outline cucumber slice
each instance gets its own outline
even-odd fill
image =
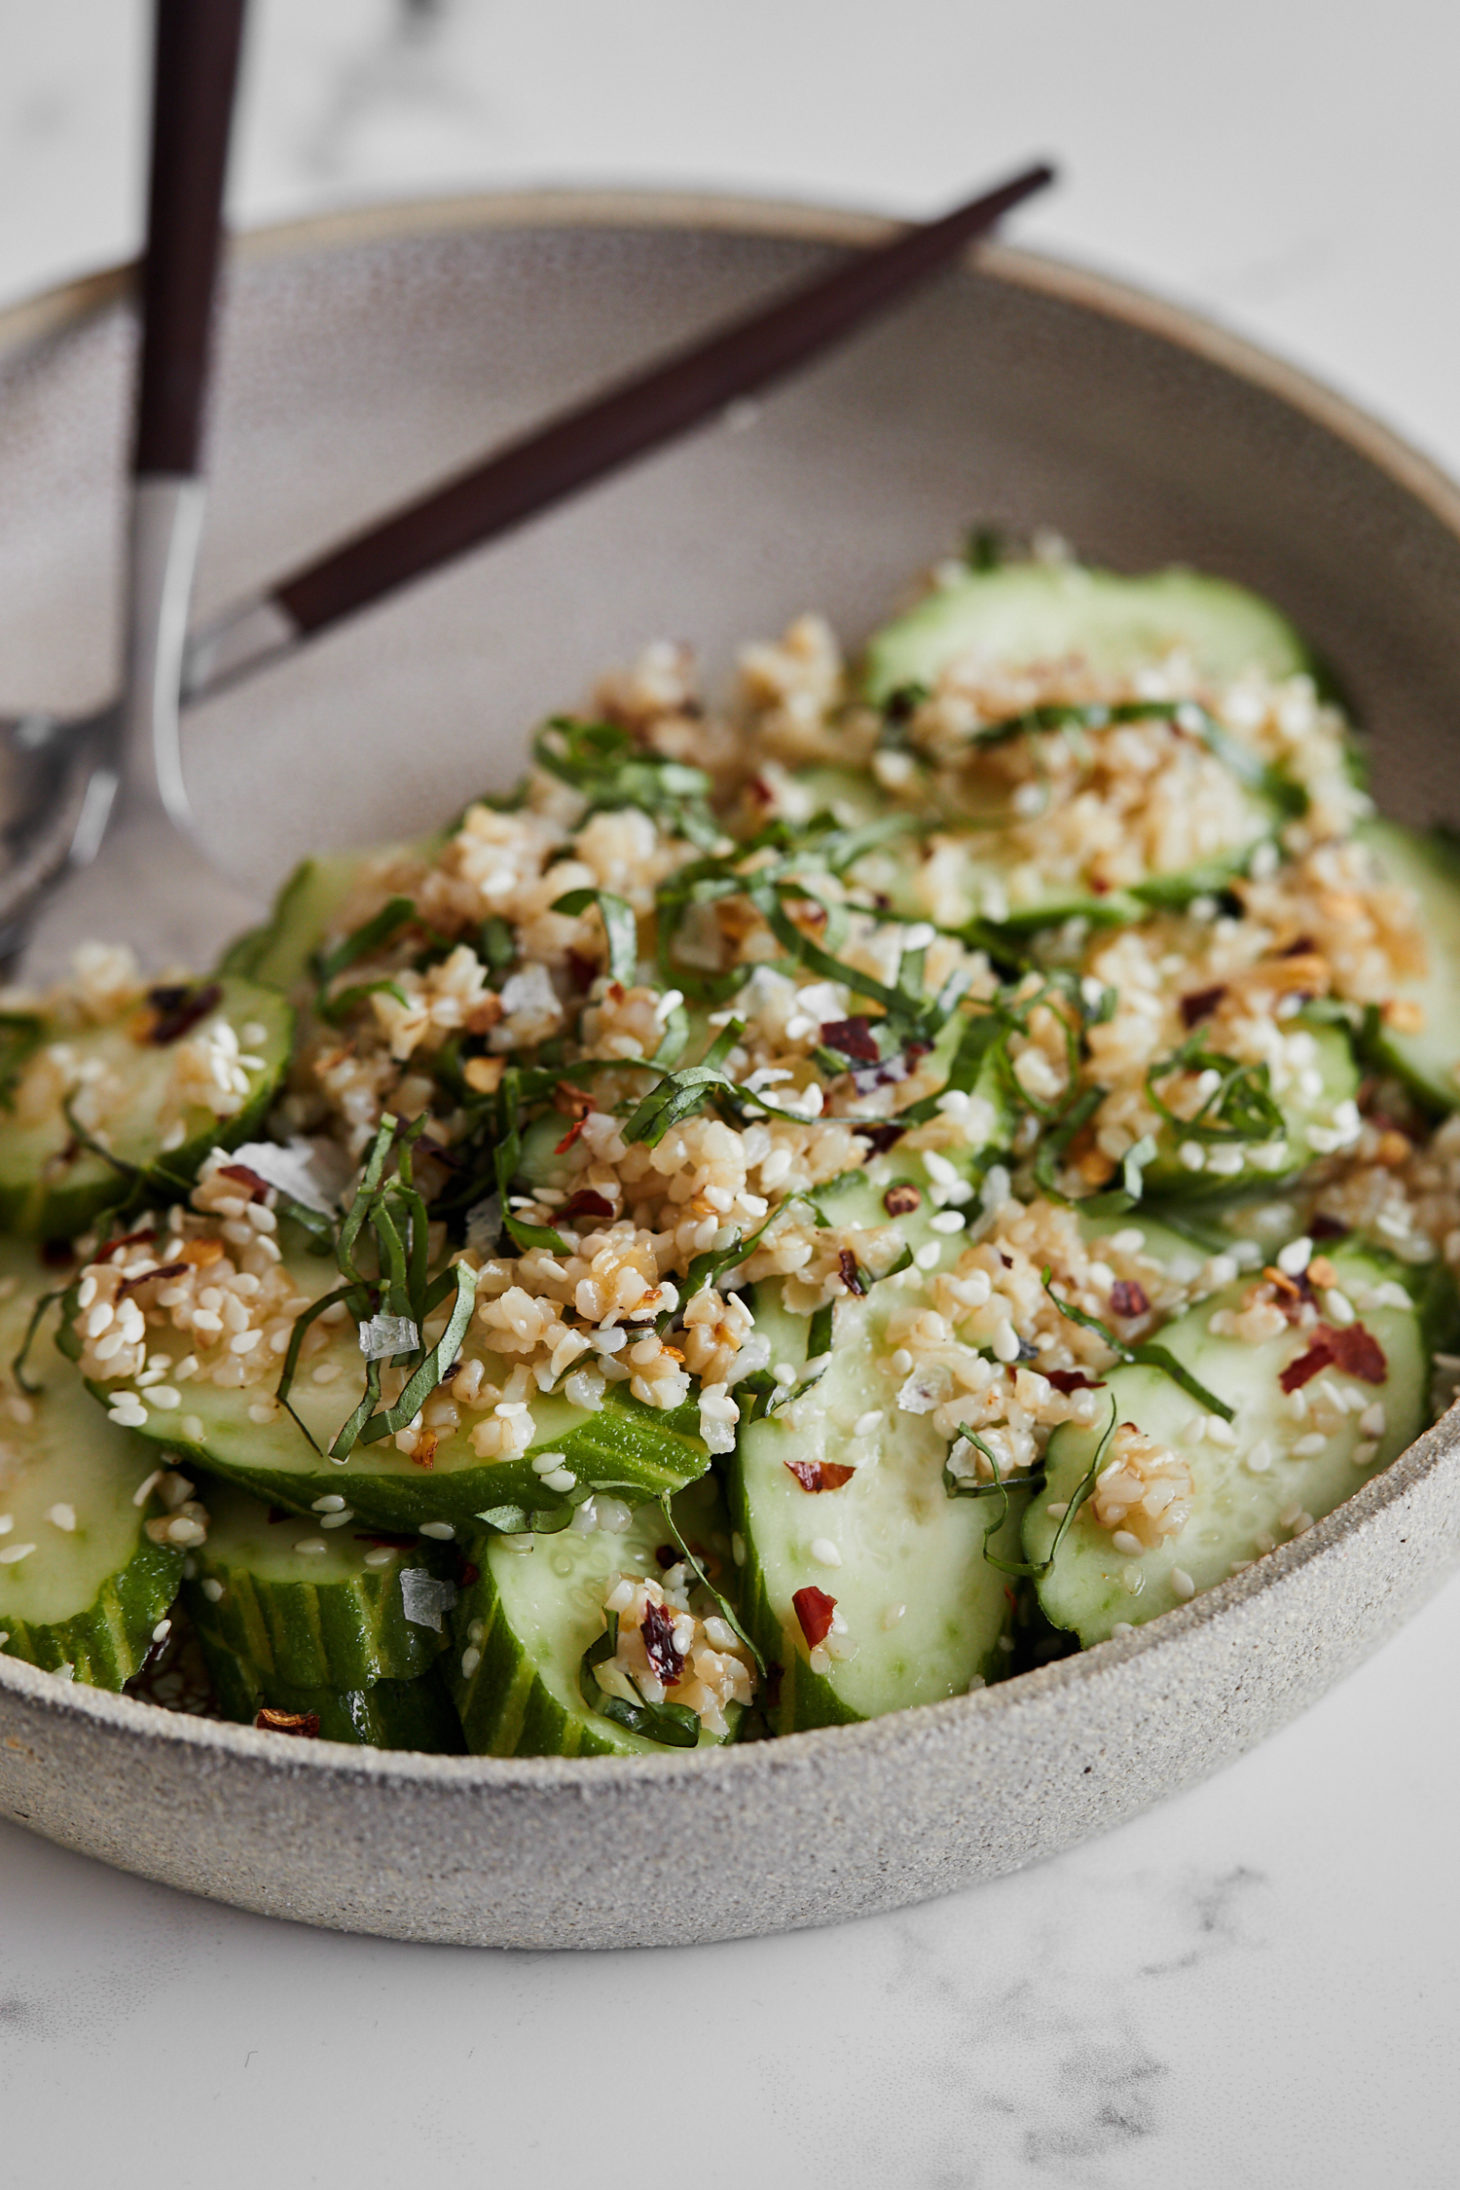
[[[1446,1110],[1460,1107],[1460,846],[1450,837],[1413,830],[1391,820],[1374,819],[1357,831],[1389,880],[1416,893],[1429,955],[1428,971],[1419,979],[1399,983],[1386,1013],[1372,1013],[1365,1040],[1377,1060],[1404,1080],[1425,1102]],[[1420,1024],[1410,1032],[1392,1023],[1395,1004],[1420,1014]]]
[[[361,1689],[383,1680],[410,1681],[429,1669],[446,1641],[427,1544],[398,1547],[371,1541],[349,1518],[339,1527],[341,1493],[325,1496],[331,1511],[311,1517],[311,1527],[229,1485],[217,1484],[205,1493],[210,1519],[207,1544],[198,1551],[183,1595],[194,1620],[255,1666],[261,1678],[299,1688]],[[427,1588],[402,1583],[405,1574],[424,1576]]]
[[[747,1621],[766,1658],[782,1668],[778,1693],[767,1700],[775,1732],[873,1717],[892,1710],[953,1696],[1006,1670],[1011,1598],[1004,1576],[984,1558],[984,1535],[997,1510],[988,1499],[952,1498],[943,1486],[947,1439],[935,1433],[927,1416],[898,1411],[899,1377],[884,1367],[883,1310],[876,1285],[865,1299],[838,1306],[833,1349],[826,1369],[800,1398],[742,1430],[730,1472],[730,1513],[744,1546],[743,1598]],[[774,1286],[763,1286],[754,1297],[756,1330],[770,1338],[775,1363],[805,1364],[809,1322],[780,1308]],[[818,1646],[816,1667],[795,1601],[808,1587],[833,1599],[846,1636],[835,1630]],[[854,1463],[853,1475],[833,1490],[807,1491],[792,1465]],[[992,1548],[1005,1559],[1016,1555],[1022,1493],[1016,1493]]]
[[[1283,1392],[1279,1376],[1314,1347],[1314,1330],[1289,1327],[1261,1343],[1212,1331],[1212,1319],[1241,1307],[1252,1280],[1240,1279],[1161,1329],[1160,1342],[1210,1390],[1236,1411],[1230,1428],[1213,1418],[1169,1377],[1150,1367],[1120,1366],[1105,1381],[1118,1423],[1133,1423],[1189,1470],[1191,1507],[1182,1529],[1140,1550],[1116,1543],[1116,1531],[1098,1524],[1089,1498],[1080,1506],[1037,1589],[1041,1607],[1054,1626],[1074,1630],[1085,1647],[1107,1638],[1119,1623],[1143,1623],[1223,1579],[1239,1563],[1251,1561],[1306,1517],[1320,1519],[1407,1446],[1429,1419],[1427,1334],[1401,1265],[1364,1248],[1348,1245],[1329,1251],[1336,1279],[1384,1355],[1385,1379],[1376,1385],[1330,1365],[1302,1386],[1306,1402]],[[1036,1564],[1050,1558],[1065,1505],[1078,1496],[1100,1443],[1103,1425],[1093,1430],[1066,1424],[1055,1432],[1047,1452],[1047,1484],[1026,1513],[1023,1533],[1026,1556]],[[1315,1401],[1325,1385],[1359,1402],[1327,1428],[1315,1429]]]
[[[664,1745],[607,1718],[584,1698],[580,1678],[583,1655],[605,1631],[604,1599],[617,1576],[659,1578],[664,1568],[656,1553],[673,1550],[658,1508],[644,1508],[626,1532],[572,1530],[516,1544],[485,1535],[472,1547],[479,1577],[463,1593],[454,1616],[460,1655],[453,1657],[449,1678],[470,1753],[499,1755],[666,1755]],[[705,1495],[676,1501],[677,1524],[699,1556],[706,1534],[716,1534]],[[702,1727],[698,1747],[733,1737],[739,1707],[732,1704],[726,1716],[731,1732],[720,1738]]]
[[[157,1476],[156,1453],[134,1435],[100,1417],[75,1369],[53,1347],[54,1313],[47,1313],[29,1351],[28,1380],[41,1388],[28,1395],[20,1391],[10,1365],[23,1341],[33,1308],[47,1288],[45,1275],[22,1248],[8,1247],[0,1260],[9,1293],[0,1305],[0,1359],[6,1364],[0,1401],[0,1650],[52,1671],[71,1666],[78,1681],[118,1691],[139,1670],[176,1595],[185,1555],[180,1543],[154,1541],[147,1528],[164,1511],[145,1484]]]
[[[262,1422],[252,1418],[272,1405],[272,1387],[225,1388],[198,1379],[186,1384],[181,1410],[164,1413],[147,1407],[147,1393],[124,1381],[96,1387],[101,1398],[132,1390],[148,1419],[138,1433],[268,1502],[317,1520],[317,1500],[340,1495],[362,1522],[391,1532],[471,1524],[484,1511],[494,1511],[508,1527],[516,1513],[560,1509],[566,1519],[571,1496],[546,1486],[532,1464],[535,1455],[554,1451],[578,1480],[573,1496],[607,1490],[633,1503],[676,1491],[705,1472],[707,1458],[694,1399],[674,1412],[644,1406],[618,1385],[610,1385],[597,1412],[590,1412],[557,1395],[538,1395],[531,1400],[531,1443],[516,1459],[482,1460],[468,1441],[474,1417],[465,1408],[459,1428],[440,1434],[428,1466],[397,1450],[392,1440],[356,1446],[345,1461],[330,1460],[326,1450],[359,1399],[363,1370],[356,1328],[347,1318],[301,1372],[289,1397],[299,1421],[279,1406]],[[315,1297],[327,1290],[336,1273],[320,1261],[304,1256],[291,1266],[300,1292]],[[487,1356],[487,1376],[500,1388],[510,1372],[510,1363]],[[319,1369],[334,1373],[328,1384],[317,1380]]]
[[[261,1670],[209,1628],[199,1627],[199,1640],[222,1717],[244,1724],[257,1724],[260,1712],[269,1711],[303,1723],[278,1729],[292,1736],[312,1733],[315,1738],[366,1747],[445,1754],[463,1753],[461,1727],[442,1678],[435,1668],[413,1680],[385,1680],[360,1689],[292,1686]]]
[[[393,860],[432,860],[446,840],[448,831],[437,834],[391,846],[312,857],[302,862],[282,884],[267,921],[236,939],[221,961],[222,972],[241,975],[289,993],[309,970],[312,954],[330,934],[338,914],[367,870]]]
[[[0,1119],[0,1228],[36,1237],[74,1237],[103,1212],[146,1190],[174,1198],[214,1146],[233,1146],[252,1134],[267,1110],[289,1057],[294,1015],[278,993],[238,976],[198,986],[171,1015],[155,1005],[162,989],[115,1021],[76,1033],[40,1023],[30,1056],[8,1089],[7,1115]],[[226,1118],[179,1093],[173,1083],[179,1043],[206,1041],[212,1036],[257,1062],[241,1067],[248,1086],[238,1110]],[[82,1075],[104,1091],[106,1141],[113,1161],[79,1143],[63,1111],[62,1085],[75,1086]],[[214,998],[194,1021],[189,1012],[206,998]],[[176,1037],[165,1039],[169,1023],[182,1024]]]
[[[1281,1139],[1260,1144],[1233,1142],[1206,1144],[1165,1121],[1156,1136],[1157,1154],[1144,1173],[1145,1191],[1151,1196],[1181,1199],[1238,1194],[1261,1185],[1271,1186],[1297,1175],[1321,1154],[1331,1153],[1336,1141],[1323,1148],[1320,1143],[1334,1130],[1335,1112],[1357,1099],[1360,1076],[1348,1034],[1342,1026],[1298,1018],[1288,1031],[1306,1030],[1314,1045],[1311,1066],[1303,1068],[1317,1076],[1306,1091],[1299,1081],[1275,1097],[1285,1122]]]
[[[1257,666],[1276,679],[1314,670],[1313,659],[1290,623],[1272,605],[1234,583],[1176,568],[1136,577],[1065,564],[1016,563],[969,575],[935,592],[875,635],[866,649],[862,690],[875,705],[909,684],[931,685],[950,663],[973,652],[1009,667],[1029,667],[1077,656],[1099,673],[1119,676],[1179,648],[1191,654],[1202,676],[1219,683]]]

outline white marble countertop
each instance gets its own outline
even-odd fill
[[[1460,1587],[1454,1587],[1309,1717],[1209,1786],[1054,1864],[910,1913],[827,1932],[690,1952],[561,1958],[404,1947],[277,1925],[152,1888],[0,1827],[0,2164],[7,2180],[61,2190],[96,2173],[113,2186],[473,2182],[628,2185],[659,2179],[993,2190],[1449,2185],[1460,2148],[1460,1900],[1452,1851],[1460,1800]],[[1142,0],[1033,0],[1001,11],[941,0],[737,0],[735,7],[589,0],[275,0],[259,7],[233,199],[245,223],[365,197],[550,181],[700,184],[925,211],[1035,150],[1064,159],[1070,183],[1021,221],[1019,234],[1192,301],[1315,368],[1460,469],[1460,290],[1453,280],[1460,16],[1430,0],[1316,8],[1254,0],[1199,11]],[[131,249],[136,240],[143,63],[137,0],[0,0],[0,302]]]

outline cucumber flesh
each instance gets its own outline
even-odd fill
[[[199,1640],[222,1717],[239,1723],[255,1724],[266,1710],[303,1723],[276,1729],[291,1736],[302,1734],[355,1746],[459,1755],[463,1748],[460,1725],[439,1671],[434,1669],[412,1680],[386,1680],[358,1689],[293,1686],[262,1670],[230,1647],[213,1629],[199,1627]]]
[[[659,1579],[674,1550],[658,1509],[644,1508],[625,1532],[571,1530],[518,1545],[487,1535],[471,1547],[479,1578],[462,1592],[455,1617],[457,1647],[448,1674],[470,1753],[502,1755],[666,1755],[665,1746],[602,1715],[584,1698],[580,1678],[583,1655],[605,1631],[604,1599],[618,1576]],[[715,1537],[710,1483],[675,1501],[676,1523],[702,1561],[706,1536]],[[715,1746],[722,1738],[702,1727],[698,1746]],[[739,1710],[732,1704],[726,1716],[732,1736]]]
[[[1116,1530],[1098,1524],[1090,1498],[1080,1506],[1037,1589],[1042,1610],[1056,1627],[1073,1630],[1086,1647],[1107,1638],[1119,1623],[1143,1623],[1225,1578],[1236,1564],[1257,1558],[1304,1518],[1322,1518],[1408,1445],[1428,1420],[1429,1358],[1421,1316],[1396,1263],[1359,1246],[1328,1250],[1338,1284],[1383,1352],[1386,1374],[1379,1385],[1329,1366],[1303,1385],[1307,1412],[1281,1388],[1280,1375],[1314,1346],[1314,1329],[1291,1326],[1261,1343],[1212,1332],[1212,1318],[1242,1306],[1251,1279],[1223,1288],[1159,1331],[1160,1342],[1212,1392],[1236,1411],[1229,1429],[1218,1421],[1215,1439],[1203,1407],[1161,1371],[1143,1366],[1118,1366],[1107,1378],[1101,1404],[1175,1454],[1190,1472],[1191,1509],[1180,1531],[1138,1551],[1116,1543]],[[1027,1511],[1023,1533],[1026,1556],[1037,1564],[1050,1558],[1064,1507],[1079,1494],[1109,1417],[1094,1429],[1068,1424],[1055,1431],[1047,1452],[1047,1483]],[[1358,1402],[1320,1434],[1313,1409],[1325,1385]]]
[[[1167,1120],[1156,1135],[1157,1154],[1143,1175],[1146,1194],[1181,1199],[1238,1194],[1259,1186],[1270,1187],[1301,1172],[1324,1151],[1314,1141],[1315,1128],[1320,1139],[1333,1131],[1339,1106],[1355,1104],[1361,1080],[1347,1032],[1339,1025],[1293,1021],[1288,1032],[1307,1031],[1314,1045],[1311,1069],[1318,1077],[1317,1091],[1307,1092],[1297,1081],[1275,1096],[1285,1125],[1281,1139],[1259,1144],[1234,1142],[1204,1145]],[[1194,1168],[1182,1151],[1199,1151],[1203,1162]]]
[[[1135,578],[1066,564],[1017,563],[969,575],[935,592],[876,634],[866,649],[862,689],[875,705],[909,684],[931,685],[945,668],[964,655],[977,654],[1012,669],[1078,658],[1098,673],[1117,676],[1137,670],[1177,648],[1191,654],[1201,675],[1220,684],[1257,665],[1276,679],[1314,670],[1312,658],[1290,623],[1270,604],[1234,583],[1174,568]]]
[[[568,1493],[547,1488],[532,1464],[534,1455],[556,1451],[582,1491],[610,1491],[632,1504],[678,1490],[704,1472],[708,1460],[693,1399],[675,1411],[650,1409],[611,1384],[596,1412],[577,1407],[561,1395],[537,1394],[530,1403],[531,1433],[527,1449],[514,1459],[481,1459],[468,1440],[475,1417],[463,1408],[461,1425],[439,1437],[428,1467],[398,1450],[391,1439],[355,1447],[345,1461],[330,1460],[326,1450],[359,1399],[363,1373],[357,1330],[347,1317],[301,1371],[289,1396],[299,1422],[280,1406],[262,1423],[251,1416],[272,1398],[272,1385],[225,1388],[198,1379],[186,1384],[180,1412],[148,1410],[146,1390],[135,1392],[147,1420],[137,1433],[268,1502],[314,1518],[319,1499],[340,1495],[363,1524],[389,1531],[413,1531],[424,1524],[469,1529],[484,1511],[568,1509]],[[300,1292],[314,1298],[330,1288],[337,1274],[324,1261],[303,1255],[290,1265]],[[499,1387],[506,1382],[511,1363],[486,1356],[487,1375]],[[98,1388],[107,1399],[136,1387],[122,1380]],[[318,1368],[335,1371],[327,1385],[315,1379]]]
[[[1448,1110],[1460,1107],[1460,847],[1450,838],[1413,830],[1390,820],[1374,819],[1357,832],[1390,881],[1416,893],[1428,954],[1428,968],[1422,977],[1398,983],[1388,1009],[1373,1016],[1367,1039],[1377,1060],[1404,1080],[1426,1103]],[[1394,1005],[1414,1007],[1422,1017],[1418,1027],[1408,1032],[1393,1024]]]
[[[831,1361],[801,1397],[741,1430],[730,1473],[730,1507],[745,1553],[741,1592],[748,1623],[765,1656],[782,1668],[769,1708],[775,1732],[865,1718],[962,1693],[1006,1670],[1011,1605],[1005,1578],[984,1556],[984,1536],[997,1511],[990,1499],[949,1497],[942,1479],[949,1441],[934,1431],[928,1416],[898,1410],[899,1377],[887,1369],[880,1330],[886,1316],[875,1284],[865,1299],[838,1306]],[[809,1319],[786,1313],[771,1285],[756,1288],[755,1329],[770,1339],[773,1360],[799,1368],[805,1362]],[[825,1636],[814,1657],[794,1601],[808,1587],[832,1598],[845,1631]],[[834,1490],[807,1491],[791,1464],[853,1463],[855,1473]],[[991,1548],[1005,1559],[1017,1555],[1020,1492]],[[857,1437],[854,1426],[876,1414],[878,1423]]]
[[[0,1118],[0,1228],[34,1237],[73,1238],[104,1211],[148,1190],[174,1198],[214,1146],[231,1147],[249,1137],[266,1113],[290,1055],[294,1015],[278,993],[235,975],[217,982],[194,985],[193,998],[218,995],[196,1021],[187,1022],[187,1008],[172,1015],[188,1023],[175,1039],[164,1039],[169,1017],[149,1002],[130,1008],[112,1022],[75,1032],[44,1023]],[[247,1085],[238,1109],[224,1118],[197,1101],[180,1102],[172,1086],[179,1044],[228,1041],[252,1063],[239,1066]],[[63,1111],[64,1087],[75,1087],[83,1074],[104,1093],[104,1120],[95,1135],[105,1134],[112,1161],[79,1143]],[[154,988],[152,998],[172,993]]]
[[[78,1681],[118,1691],[141,1667],[177,1592],[185,1555],[181,1542],[154,1541],[148,1523],[162,1524],[163,1508],[147,1485],[158,1474],[156,1450],[100,1416],[73,1365],[54,1350],[55,1313],[47,1315],[30,1348],[27,1377],[39,1390],[21,1393],[10,1365],[22,1342],[34,1303],[47,1289],[46,1276],[23,1247],[9,1245],[0,1256],[0,1267],[11,1290],[0,1305],[0,1359],[6,1364],[0,1394],[0,1650],[52,1671],[71,1666]]]
[[[309,971],[313,954],[332,934],[341,911],[368,870],[394,860],[432,859],[444,841],[444,833],[398,845],[312,857],[302,862],[283,883],[267,921],[236,940],[221,963],[224,973],[238,973],[289,994]]]
[[[410,1681],[429,1669],[446,1642],[440,1593],[428,1544],[392,1545],[373,1541],[343,1506],[342,1493],[324,1494],[328,1512],[311,1515],[309,1525],[226,1484],[214,1484],[205,1493],[210,1522],[207,1543],[197,1551],[183,1595],[194,1620],[255,1666],[262,1678],[296,1688],[361,1689],[383,1680]]]

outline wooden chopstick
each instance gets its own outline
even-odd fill
[[[805,363],[893,304],[956,257],[961,248],[1055,178],[1052,166],[1039,162],[930,224],[912,227],[878,249],[854,253],[847,261],[577,407],[556,417],[285,579],[268,596],[302,636],[311,635],[467,550],[511,528]]]

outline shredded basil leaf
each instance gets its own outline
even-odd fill
[[[1152,1367],[1168,1377],[1209,1412],[1228,1422],[1235,1420],[1235,1410],[1203,1384],[1162,1343],[1149,1341],[1130,1346],[1123,1341],[1100,1320],[1061,1298],[1053,1289],[1050,1267],[1045,1266],[1040,1280],[1061,1316],[1095,1333],[1124,1363]]]
[[[580,1661],[579,1687],[584,1700],[592,1710],[612,1722],[661,1745],[685,1748],[697,1747],[701,1730],[698,1716],[689,1706],[668,1701],[653,1705],[642,1698],[636,1704],[601,1688],[595,1668],[617,1656],[619,1623],[617,1614],[609,1614],[604,1634],[585,1650]]]

